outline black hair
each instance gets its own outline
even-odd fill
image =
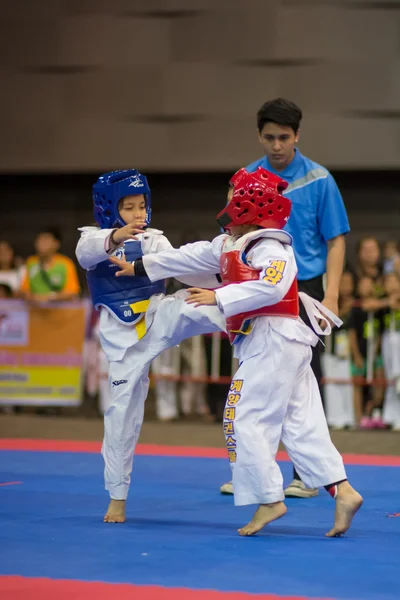
[[[266,102],[262,105],[257,114],[257,126],[260,133],[266,123],[271,122],[281,126],[291,127],[296,135],[298,131],[302,117],[302,110],[293,102],[282,98],[278,98]]]
[[[53,236],[61,245],[62,241],[62,237],[60,229],[57,227],[45,227],[41,229],[40,230],[36,237],[37,237],[42,234],[49,234]]]
[[[4,291],[6,297],[8,298],[12,298],[13,296],[13,291],[11,287],[7,284],[4,283],[0,283],[0,289]]]

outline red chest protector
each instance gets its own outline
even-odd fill
[[[228,336],[232,344],[238,341],[242,335],[247,335],[251,330],[251,319],[255,317],[264,316],[275,316],[291,318],[297,318],[299,315],[299,303],[297,281],[295,278],[288,292],[280,302],[274,305],[265,306],[255,310],[235,315],[226,319]],[[248,236],[248,240],[243,241],[240,239],[234,244],[233,248],[228,249],[221,254],[220,261],[220,274],[223,284],[239,283],[244,281],[259,280],[260,270],[251,267],[245,264],[242,257],[263,237],[277,238],[271,230],[271,235],[266,235],[265,230],[262,235],[256,233]],[[282,276],[279,270],[279,260],[277,265],[271,266],[271,278],[278,282]],[[225,246],[229,245],[225,242]]]

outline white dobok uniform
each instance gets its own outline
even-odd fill
[[[149,381],[148,374],[151,361],[162,352],[189,337],[225,329],[224,317],[216,306],[209,306],[198,309],[185,303],[186,292],[180,291],[173,295],[155,294],[150,299],[150,303],[144,315],[146,333],[139,339],[137,326],[122,323],[106,306],[101,306],[100,321],[100,341],[109,363],[110,406],[106,412],[104,420],[105,431],[102,452],[105,463],[105,486],[113,499],[126,499],[129,489],[134,450],[138,440],[144,416],[144,404],[148,393]],[[82,268],[89,270],[116,253],[117,249],[108,254],[109,240],[112,230],[108,229],[101,230],[96,227],[86,227],[81,229],[81,236],[75,253]],[[135,237],[140,241],[143,254],[158,252],[172,247],[161,231],[149,229]],[[210,277],[192,279],[184,278],[184,283],[215,287],[219,285],[214,274]],[[117,270],[110,262],[110,277],[114,277]]]
[[[400,430],[400,332],[396,330],[396,324],[395,313],[392,311],[389,316],[389,328],[384,331],[382,338],[382,351],[383,361],[386,377],[391,383],[386,388],[383,409],[383,418],[384,422],[393,426],[396,430]]]
[[[241,505],[278,502],[284,499],[282,475],[275,458],[281,438],[302,480],[310,487],[324,486],[345,479],[346,475],[341,456],[331,441],[316,380],[310,366],[312,346],[318,343],[318,336],[299,318],[258,316],[252,320],[250,332],[239,340],[234,347],[240,365],[233,378],[224,413],[224,430],[232,471],[235,505]],[[230,284],[216,290],[217,303],[226,318],[280,302],[289,291],[298,272],[291,244],[291,237],[283,231],[259,230],[238,238],[222,234],[210,242],[198,242],[157,254],[144,256],[142,262],[151,281],[156,281],[167,276],[179,277],[195,273],[215,273],[219,267],[221,255],[231,249],[240,249],[248,266],[260,271],[258,280]],[[331,318],[332,314],[307,296],[300,294],[312,322],[324,315]]]

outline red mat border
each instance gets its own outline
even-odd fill
[[[4,438],[0,440],[0,450],[51,452],[94,453],[99,453],[101,450],[101,442],[91,441],[55,440],[31,439]],[[137,455],[210,458],[227,458],[227,451],[223,448],[217,448],[159,445],[153,444],[138,444],[136,451]],[[343,454],[344,463],[351,465],[380,466],[389,466],[396,467],[400,466],[400,456],[353,454]],[[290,460],[286,452],[278,452],[277,456],[277,460],[285,462]]]
[[[253,594],[241,592],[232,592],[183,588],[166,588],[159,586],[141,586],[137,585],[69,580],[54,580],[46,578],[31,578],[19,576],[0,576],[0,594],[3,599],[18,600],[67,600],[86,600],[90,598],[97,600],[109,600],[114,597],[120,600],[310,600],[306,597],[292,596],[283,596],[272,594]],[[325,600],[321,598],[315,600]]]

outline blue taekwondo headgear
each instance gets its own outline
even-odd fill
[[[112,228],[116,226],[125,226],[126,224],[119,214],[118,206],[121,199],[127,196],[131,196],[143,194],[145,198],[146,206],[146,225],[150,225],[151,215],[151,193],[146,177],[134,169],[129,170],[120,170],[109,172],[99,177],[96,183],[92,186],[94,207],[94,217],[96,221],[102,229]]]

